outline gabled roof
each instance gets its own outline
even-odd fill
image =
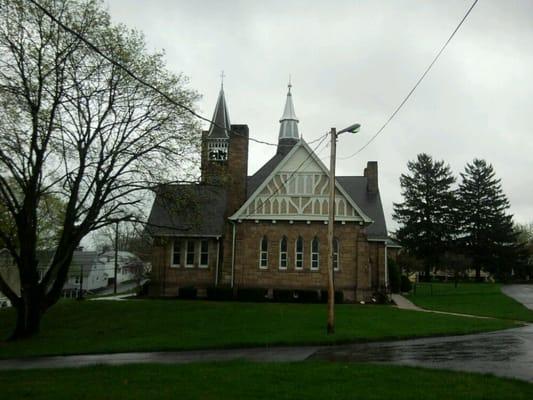
[[[265,168],[263,172],[260,169],[261,174],[251,182],[255,188],[250,194],[245,202],[230,219],[236,220],[242,218],[245,211],[252,202],[275,175],[300,148],[304,148],[308,154],[322,170],[327,175],[329,175],[329,171],[323,163],[304,140],[300,139],[298,143],[285,155],[276,154],[262,169]],[[345,197],[348,202],[356,211],[364,222],[371,223],[372,219],[368,216],[365,213],[354,200],[344,189],[336,178],[335,183],[336,189]],[[266,175],[266,177],[259,183],[259,179]],[[282,157],[279,159],[278,155]]]
[[[226,206],[226,191],[223,187],[201,184],[189,184],[185,185],[166,185],[161,187],[156,196],[148,221],[146,229],[153,236],[194,236],[217,237],[222,236]]]

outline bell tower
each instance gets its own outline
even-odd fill
[[[210,128],[202,133],[201,178],[203,184],[219,185],[228,189],[227,212],[230,215],[238,209],[246,199],[248,144],[249,131],[247,125],[231,125],[227,106],[225,98],[223,84],[221,86]]]

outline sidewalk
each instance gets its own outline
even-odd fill
[[[399,294],[392,294],[391,296],[393,301],[399,309],[402,309],[414,311],[427,312],[441,314],[457,316],[473,318],[484,319],[496,319],[492,317],[481,316],[475,315],[450,312],[425,309],[417,306],[409,300],[403,296]]]

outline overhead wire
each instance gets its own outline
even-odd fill
[[[406,103],[427,75],[453,38],[478,2],[478,0],[474,0],[470,7],[459,23],[436,55],[412,88],[381,127],[377,131],[365,144],[354,153],[348,156],[338,157],[339,160],[346,160],[356,156],[373,142],[384,130],[395,117],[401,109]]]

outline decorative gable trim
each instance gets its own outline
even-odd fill
[[[316,155],[305,141],[302,138],[287,154],[268,176],[256,189],[242,206],[229,218],[230,220],[249,219],[272,219],[272,215],[265,215],[264,218],[260,215],[254,214],[247,215],[246,211],[255,201],[258,196],[266,189],[268,184],[274,180],[278,173],[282,172],[284,167],[299,149],[303,148],[307,153],[309,158],[313,160],[324,174],[329,177],[329,171],[320,159]],[[336,220],[346,220],[359,221],[365,223],[370,224],[374,221],[365,214],[339,183],[338,180],[335,180],[335,187],[354,211],[355,215],[348,217],[336,216]],[[313,219],[315,220],[328,217],[318,217],[309,215],[300,215],[305,220]],[[287,216],[287,219],[293,220],[298,219],[294,214]],[[284,218],[277,217],[279,220]],[[290,176],[292,180],[294,175]],[[272,196],[273,200],[276,197]]]

